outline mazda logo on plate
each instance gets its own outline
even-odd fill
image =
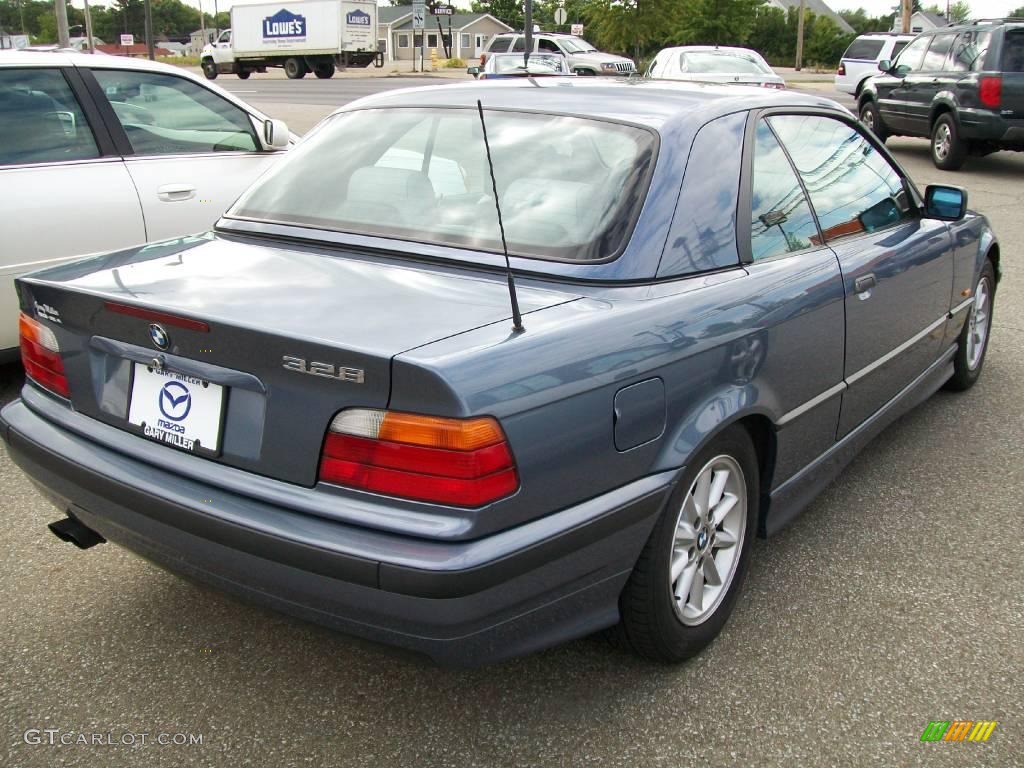
[[[159,394],[159,409],[165,417],[173,421],[180,421],[187,417],[191,407],[191,395],[189,389],[183,384],[175,380],[164,385]]]
[[[166,350],[170,345],[170,338],[166,331],[158,324],[151,324],[149,327],[149,331],[151,339],[155,346],[162,350]]]

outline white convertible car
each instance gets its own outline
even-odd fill
[[[283,122],[269,118],[225,91],[180,68],[144,60],[84,54],[11,51],[0,54],[0,362],[16,358],[18,303],[14,288],[14,277],[70,259],[207,230],[239,195],[293,140]]]

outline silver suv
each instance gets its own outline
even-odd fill
[[[611,54],[602,53],[589,43],[580,37],[564,34],[540,32],[534,34],[534,52],[559,54],[565,56],[570,70],[578,75],[589,76],[603,75],[626,76],[636,72],[635,64],[631,59]],[[486,51],[481,57],[481,67],[485,62],[490,53],[525,52],[525,38],[523,34],[509,33],[495,36],[490,42]]]
[[[894,60],[899,52],[915,37],[916,33],[909,34],[901,33],[872,33],[859,36],[852,42],[844,53],[834,79],[835,89],[858,96],[867,78],[879,74],[877,63],[883,59]]]

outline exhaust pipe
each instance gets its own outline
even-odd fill
[[[70,515],[64,519],[48,524],[49,530],[62,541],[69,542],[81,549],[87,549],[107,541],[100,534],[86,526],[74,517]]]

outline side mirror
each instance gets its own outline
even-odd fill
[[[471,66],[467,68],[467,73],[475,77],[479,76],[481,67],[477,66]]]
[[[877,68],[881,71],[887,73],[891,71],[892,67],[892,62],[888,59],[883,59],[878,61]]]
[[[925,191],[925,217],[946,221],[958,221],[964,217],[967,209],[967,192],[963,188],[943,185],[929,185]]]
[[[289,143],[290,135],[289,129],[284,121],[277,119],[269,119],[264,124],[264,148],[270,150],[277,150],[286,149]]]

